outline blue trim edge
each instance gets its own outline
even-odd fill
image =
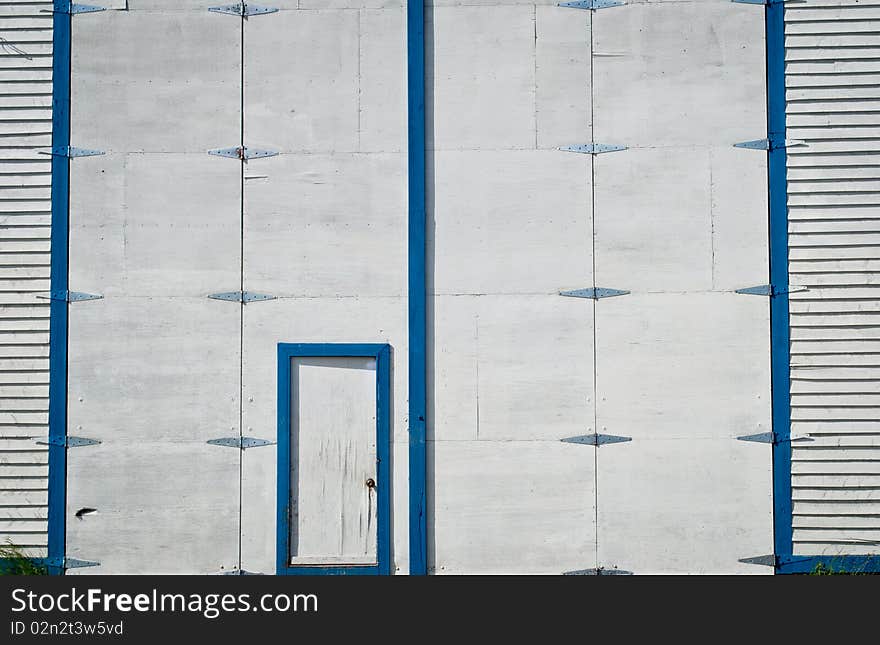
[[[55,12],[53,16],[53,97],[52,148],[69,146],[70,140],[71,14],[60,12],[68,4],[62,0],[55,0]],[[49,416],[49,436],[55,438],[67,437],[68,303],[62,300],[50,300]],[[51,270],[50,287],[52,291],[68,291],[69,245],[69,160],[68,156],[52,155],[51,198]],[[60,445],[49,445],[48,520],[48,557],[64,559],[66,547],[66,482],[67,460],[66,447],[62,441]],[[52,573],[63,574],[63,568],[49,567]]]
[[[841,555],[843,556],[788,556],[784,558],[780,558],[777,567],[777,572],[781,574],[801,574],[814,572],[817,566],[824,566],[833,573],[847,573],[851,574],[868,573],[880,573],[880,555],[870,556]]]
[[[788,222],[786,160],[785,146],[776,147],[771,145],[768,154],[770,281],[776,293],[770,300],[771,372],[772,429],[778,439],[773,447],[774,551],[781,563],[790,557],[793,551],[792,530],[791,446],[789,440],[791,432],[790,382],[790,343],[788,253]],[[786,134],[785,55],[784,4],[780,2],[766,5],[767,93],[768,141],[785,141]]]
[[[391,347],[387,344],[318,344],[278,343],[277,407],[278,411],[277,464],[276,575],[389,575],[391,571],[391,488],[392,483],[390,465],[391,425]],[[359,356],[376,358],[376,374],[377,490],[377,565],[322,566],[289,566],[290,508],[291,437],[290,433],[291,413],[291,357],[337,356],[342,357]]]
[[[408,305],[409,309],[408,332],[409,360],[408,368],[409,434],[409,575],[427,575],[426,439],[427,415],[427,373],[426,350],[427,321],[426,312],[427,291],[426,270],[426,157],[424,5],[423,0],[407,2],[408,139]]]

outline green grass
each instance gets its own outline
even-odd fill
[[[8,541],[6,545],[0,545],[0,575],[48,575],[48,569],[44,566],[36,563],[22,551],[19,547]]]
[[[815,575],[819,576],[824,575],[872,575],[870,572],[855,570],[835,569],[832,560],[832,564],[821,563],[817,563],[812,571],[807,575]]]

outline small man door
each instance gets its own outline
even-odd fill
[[[279,573],[386,573],[388,568],[388,515],[389,367],[390,348],[386,345],[284,345],[279,345]]]

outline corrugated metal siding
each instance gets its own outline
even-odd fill
[[[786,5],[786,65],[788,138],[804,141],[806,145],[788,148],[790,259],[790,283],[809,290],[791,294],[792,435],[810,433],[812,441],[794,442],[792,464],[794,547],[795,554],[831,555],[877,553],[880,542],[880,2],[873,0],[811,1]]]
[[[36,556],[45,556],[46,535],[48,450],[34,442],[47,436],[49,366],[48,361],[49,301],[37,299],[36,294],[49,291],[50,251],[50,156],[43,154],[51,144],[52,114],[52,1],[30,2],[0,0],[0,543],[9,540]]]

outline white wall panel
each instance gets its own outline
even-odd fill
[[[405,25],[406,15],[399,2],[376,0],[386,9],[370,9],[359,12],[359,88],[358,95],[359,117],[359,149],[363,151],[400,151],[406,149],[406,30]]]
[[[736,563],[744,554],[759,552],[772,540],[771,454],[761,445],[735,441],[736,436],[770,431],[769,338],[758,331],[769,326],[766,300],[734,294],[632,295],[600,302],[597,309],[597,356],[598,424],[600,433],[632,437],[632,442],[598,448],[599,566],[615,565],[638,573],[762,573],[761,569]]]
[[[729,293],[705,293],[701,294],[636,294],[600,301],[597,307],[597,379],[600,425],[610,433],[649,438],[721,438],[769,431],[769,337],[758,333],[743,333],[747,330],[766,328],[769,322],[766,300]]]
[[[712,205],[712,219],[713,289],[728,291],[766,283],[768,278],[769,254],[767,217],[768,209],[768,191],[763,189],[767,176],[767,164],[765,155],[748,150],[729,147],[718,147],[710,150]]]
[[[735,142],[763,137],[766,132],[764,13],[754,8],[727,2],[690,1],[686,2],[639,3],[597,11],[593,19],[594,54],[594,121],[599,142],[642,147],[667,146],[727,146]]]
[[[435,573],[558,573],[595,567],[594,461],[592,449],[559,442],[562,438],[590,433],[593,425],[592,302],[560,297],[558,291],[592,285],[590,156],[559,152],[555,147],[589,140],[589,12],[497,2],[481,6],[439,6],[428,12],[428,120],[434,151],[429,154],[429,238],[432,302],[429,437],[429,485],[433,490],[429,542],[429,565]]]
[[[437,7],[426,16],[425,34],[427,51],[434,53],[426,57],[426,109],[429,128],[432,132],[429,147],[440,149],[527,149],[535,147],[535,12],[533,6],[492,6],[478,7],[465,6],[461,7]]]
[[[400,153],[357,153],[353,154],[287,154],[250,162],[245,172],[245,272],[247,289],[281,296],[337,297],[402,295],[406,288],[405,266],[406,262],[405,159]]]
[[[592,303],[581,299],[564,298],[554,294],[549,296],[489,297],[480,299],[477,327],[478,332],[477,347],[478,389],[476,394],[479,413],[476,439],[492,440],[559,439],[593,432],[593,356]]]
[[[108,154],[104,156],[78,159],[71,166],[73,189],[71,197],[71,289],[111,296],[128,294],[143,296],[206,296],[211,293],[237,290],[240,283],[240,214],[241,192],[240,164],[234,160],[211,156],[204,153]],[[76,186],[94,186],[100,190],[76,190]]]
[[[239,450],[207,444],[207,440],[240,435],[240,306],[207,298],[207,294],[240,289],[241,166],[238,161],[207,155],[207,149],[237,145],[240,139],[240,22],[203,11],[103,12],[74,22],[71,145],[107,150],[107,155],[71,161],[70,289],[102,294],[102,300],[71,305],[69,331],[69,433],[102,441],[99,446],[71,450],[68,456],[67,511],[67,556],[101,562],[101,566],[80,573],[210,573],[239,566]],[[85,506],[99,511],[79,520],[74,513]]]
[[[436,483],[434,497],[435,520],[433,525],[435,550],[433,565],[437,574],[554,574],[595,567],[594,505],[594,476],[592,448],[551,441],[436,441],[429,448],[430,475]]]
[[[737,560],[766,551],[772,540],[771,457],[768,449],[736,441],[736,436],[770,431],[769,362],[769,311],[766,299],[732,293],[733,289],[767,283],[766,160],[762,154],[732,148],[734,143],[766,136],[763,12],[728,3],[681,2],[636,4],[597,12],[594,21],[594,135],[596,142],[627,145],[630,149],[596,158],[594,196],[596,284],[633,293],[596,304],[596,352],[597,432],[633,438],[631,442],[597,448],[598,565],[645,573],[764,573]]]
[[[640,289],[655,291],[709,290],[712,286],[712,249],[711,172],[709,150],[659,148],[655,149],[635,149],[603,155],[595,161],[596,243],[596,278],[598,286],[631,289],[635,280]]]
[[[591,54],[589,25],[593,12],[572,10],[555,6],[535,6],[536,65],[535,78],[537,148],[551,148],[589,141],[592,116],[591,111],[592,94],[590,90],[591,70]]]
[[[207,440],[238,435],[239,393],[239,319],[234,304],[199,298],[108,297],[104,300],[82,303],[71,312],[69,363],[69,434],[100,440],[101,445],[71,449],[68,458],[67,519],[67,556],[102,562],[100,567],[79,570],[83,573],[209,573],[238,565],[238,450],[206,444]],[[74,513],[85,507],[98,509],[98,514],[78,520]]]
[[[204,8],[199,11],[124,12],[110,11],[94,13],[72,22],[72,97],[75,107],[72,111],[71,145],[117,152],[184,152],[203,153],[209,149],[238,145],[240,126],[241,48],[240,19],[209,12]]]
[[[760,445],[734,441],[729,438],[653,438],[648,428],[637,434],[632,442],[600,447],[598,489],[599,564],[607,567],[609,563],[638,574],[752,574],[771,573],[763,568],[737,562],[743,553],[762,553],[772,541],[772,491],[770,456]]]
[[[284,11],[248,19],[245,30],[246,144],[257,147],[267,147],[282,151],[333,152],[351,152],[358,149],[359,106],[359,12],[344,10]]]
[[[591,271],[589,218],[590,212],[589,157],[557,151],[438,151],[432,156],[434,181],[433,202],[429,210],[433,217],[433,230],[428,232],[434,248],[433,289],[440,294],[554,293],[563,288],[578,288],[589,282]]]

